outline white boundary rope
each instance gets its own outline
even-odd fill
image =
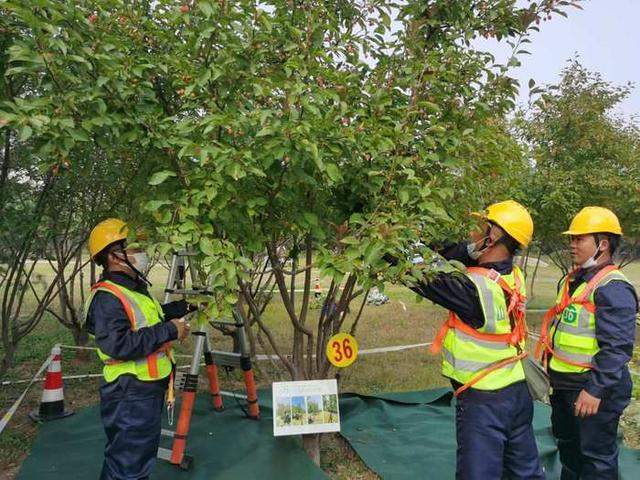
[[[426,342],[422,343],[381,347],[359,350],[358,355],[378,354],[402,351],[416,348],[429,347],[434,342]],[[100,372],[95,374],[87,374],[63,376],[63,380],[70,380],[102,377]],[[17,380],[0,382],[0,386],[4,386],[31,382],[36,381],[43,380],[43,377],[26,380]],[[260,354],[255,356],[255,361],[279,360],[278,355],[270,355]],[[69,345],[58,345],[65,349],[88,350],[96,350],[96,347],[88,347]],[[185,354],[176,354],[175,357],[180,358],[191,358],[191,355]],[[539,334],[533,332],[529,332],[530,336],[535,339],[539,339]],[[189,364],[176,367],[180,369],[188,368]],[[36,378],[41,372],[40,370],[36,375]],[[284,355],[288,358],[292,355]],[[201,365],[205,365],[203,362]]]
[[[39,369],[30,381],[24,391],[5,414],[0,421],[0,435],[13,416],[24,399],[27,393],[30,388],[38,379],[42,373],[49,365],[53,359],[53,355],[49,355],[47,359],[43,363]]]
[[[358,355],[376,354],[400,351],[430,346],[432,342],[422,343],[365,349],[359,351]],[[14,380],[4,381],[0,382],[0,386],[6,386],[38,381],[41,381],[45,378],[40,376],[42,372],[43,368],[41,368],[32,379]],[[91,374],[85,374],[62,376],[63,380],[71,380],[91,378],[98,378],[103,375],[100,373],[93,373]],[[274,360],[279,360],[278,355],[268,355],[260,354],[255,356],[255,360],[259,361]],[[62,348],[67,349],[90,350],[96,350],[96,347],[83,347],[68,345],[58,345]],[[176,354],[175,357],[182,358],[191,358],[191,355],[183,354]],[[182,365],[175,368],[181,369],[190,367],[188,365]],[[43,366],[46,368],[49,360],[47,360],[47,365]],[[201,365],[205,365],[203,362]],[[290,355],[285,356],[290,357]]]
[[[0,435],[17,410],[24,399],[30,388],[37,381],[42,381],[45,377],[41,377],[42,373],[49,365],[53,358],[53,354],[49,356],[31,379],[27,380],[4,381],[0,383],[0,386],[4,386],[28,383],[24,391],[0,420]],[[364,349],[359,351],[359,355],[376,354],[402,351],[412,349],[431,346],[433,342],[426,342],[414,344],[402,345]],[[96,373],[94,374],[86,374],[63,376],[63,380],[70,380],[102,377],[102,373]],[[56,345],[62,348],[80,350],[98,350],[94,347],[88,347],[69,345]],[[269,355],[259,354],[255,359],[259,361],[272,360],[279,360],[278,355]],[[533,331],[528,334],[533,338],[537,339],[541,336]],[[191,358],[190,355],[179,354],[174,356],[184,358]],[[182,369],[189,368],[191,365],[182,365],[175,368]],[[222,391],[223,395],[233,396],[234,394],[230,392]],[[640,375],[640,373],[630,369],[632,374],[636,375]],[[199,365],[203,366],[206,364],[202,363]]]

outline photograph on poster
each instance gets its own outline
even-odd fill
[[[274,436],[315,433],[335,432],[340,430],[340,422],[337,391],[337,381],[333,380],[327,380],[290,382],[277,382],[273,384],[273,403],[275,407],[274,424]]]

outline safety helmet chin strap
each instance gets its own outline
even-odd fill
[[[486,252],[488,248],[494,247],[500,245],[504,245],[508,252],[510,256],[513,256],[512,247],[509,243],[515,241],[509,235],[501,226],[497,224],[489,221],[487,227],[485,231],[485,235],[483,239],[482,244],[476,251],[478,259]],[[491,229],[496,226],[502,233],[500,237],[494,240],[490,237]],[[488,243],[493,242],[490,244]]]
[[[494,224],[490,222],[487,222],[487,226],[485,229],[483,238],[481,239],[482,241],[481,245],[477,248],[476,252],[483,252],[489,247],[488,243],[490,240],[490,233],[492,228]]]
[[[484,252],[488,248],[504,243],[508,239],[506,232],[498,225],[492,222],[488,222],[487,227],[485,230],[485,234],[482,245],[480,250]],[[497,227],[501,230],[503,234],[501,237],[494,241],[492,245],[489,245],[489,242],[492,241],[490,234],[493,227]]]
[[[152,284],[145,275],[141,272],[131,263],[129,259],[125,248],[123,244],[120,244],[118,249],[112,251],[111,253],[120,252],[124,253],[124,258],[115,257],[125,262],[126,265],[136,274],[137,278],[143,281],[150,288]]]

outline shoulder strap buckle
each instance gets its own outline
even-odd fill
[[[501,278],[501,274],[497,271],[493,269],[489,269],[486,276],[491,280],[497,283],[500,279]]]

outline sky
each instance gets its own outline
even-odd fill
[[[556,14],[551,21],[541,23],[539,33],[534,32],[531,38],[532,43],[524,46],[532,55],[521,55],[522,66],[511,71],[511,75],[519,79],[521,87],[519,103],[527,103],[529,90],[528,83],[530,78],[534,79],[538,85],[557,82],[561,71],[567,61],[577,53],[583,66],[591,70],[600,72],[605,80],[619,85],[630,81],[636,84],[630,96],[620,106],[617,112],[627,116],[636,115],[640,117],[640,24],[640,0],[588,0],[582,2],[583,10],[573,8],[567,9],[568,19]],[[505,61],[510,51],[510,47],[493,42],[489,48],[499,61]]]

